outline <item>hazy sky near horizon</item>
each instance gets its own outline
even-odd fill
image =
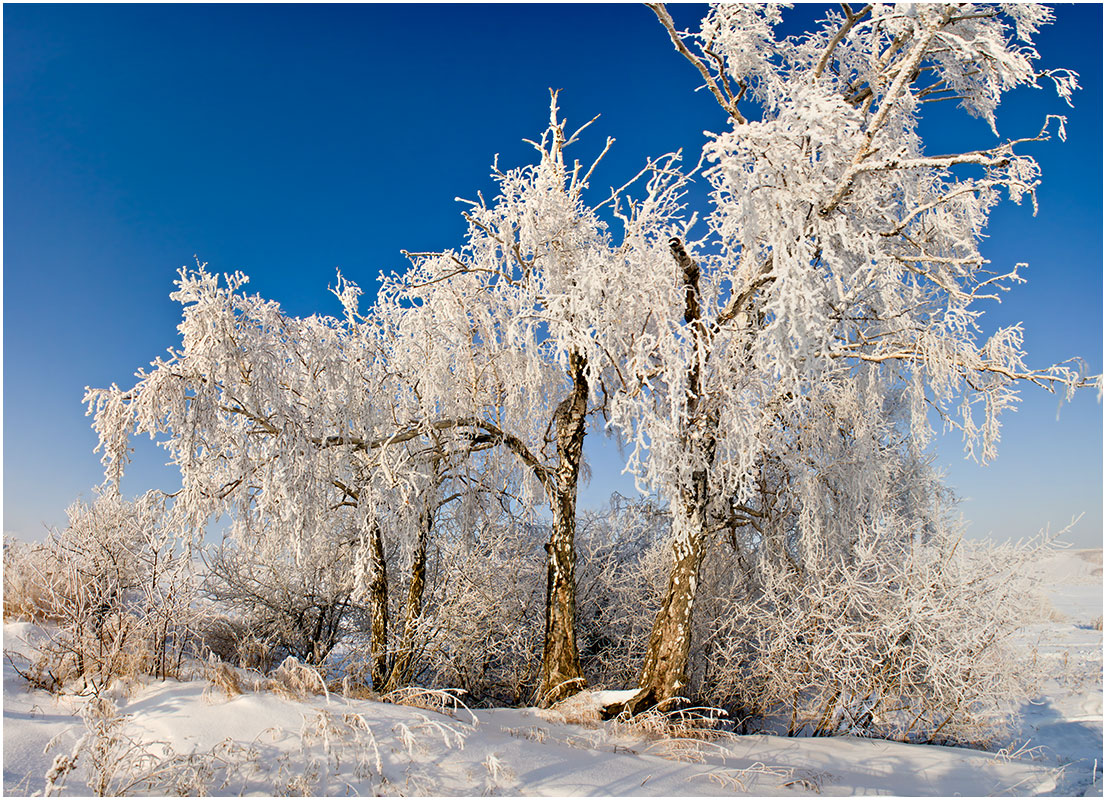
[[[5,532],[32,539],[65,520],[64,508],[103,479],[82,399],[85,386],[130,385],[135,371],[177,344],[180,307],[168,299],[178,269],[199,259],[220,273],[241,270],[251,276],[249,288],[297,315],[340,311],[329,292],[338,269],[371,293],[377,274],[406,266],[399,250],[428,251],[459,245],[465,226],[453,198],[490,190],[489,164],[496,153],[505,167],[529,162],[533,150],[521,140],[539,135],[548,120],[548,88],[558,88],[570,125],[601,114],[576,156],[590,162],[608,134],[618,141],[592,183],[618,186],[650,157],[682,147],[694,162],[707,130],[722,130],[726,122],[692,68],[676,54],[651,12],[641,5],[24,5],[4,6],[3,524]],[[1049,112],[1068,116],[1068,139],[1031,147],[1043,170],[1039,213],[1007,202],[995,211],[983,251],[998,268],[1028,261],[1027,283],[987,312],[984,329],[1024,320],[1029,363],[1041,366],[1079,355],[1093,374],[1102,372],[1102,5],[1058,6],[1056,23],[1037,39],[1043,66],[1074,68],[1083,87],[1070,110],[1048,89],[1019,89],[998,111],[1003,138],[1034,135]],[[1006,417],[998,461],[984,467],[965,461],[956,435],[943,437],[933,454],[960,496],[972,535],[1020,538],[1086,513],[1068,540],[1082,546],[1102,546],[1102,406],[1089,390],[1057,411],[1057,398],[1028,386],[1019,411]],[[587,443],[593,478],[580,497],[583,506],[601,506],[612,491],[632,492],[614,447],[595,434]],[[140,442],[125,492],[178,486],[161,452]],[[984,123],[948,110],[929,122],[937,151],[942,138],[972,136],[982,148],[996,141]],[[816,6],[785,11],[785,25],[795,30],[822,14]],[[673,6],[678,25],[692,26],[703,11],[698,6]]]

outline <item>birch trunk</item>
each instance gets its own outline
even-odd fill
[[[705,509],[706,504],[704,495],[690,498],[682,504],[674,519],[675,535],[673,550],[673,565],[667,584],[663,602],[651,632],[645,659],[639,681],[640,693],[634,697],[632,711],[637,712],[653,706],[664,706],[683,696],[687,680],[686,672],[690,654],[692,623],[699,573],[707,545]],[[704,473],[702,487],[706,486]]]
[[[573,384],[572,392],[560,404],[555,413],[557,465],[547,484],[553,520],[550,540],[548,544],[546,611],[544,647],[537,701],[540,706],[551,705],[583,689],[586,684],[580,665],[576,636],[575,554],[576,500],[586,422],[588,394],[585,356],[573,351],[569,358],[569,369]]]
[[[677,488],[677,497],[673,504],[673,561],[662,604],[652,629],[639,681],[640,691],[625,705],[633,714],[654,706],[669,704],[683,694],[690,652],[692,623],[699,573],[708,542],[709,469],[714,461],[717,419],[703,392],[701,368],[709,351],[710,333],[703,321],[699,285],[700,271],[698,265],[687,253],[679,239],[673,238],[669,244],[680,271],[685,295],[685,322],[694,345],[694,356],[687,375],[687,412],[686,449],[695,467]]]
[[[412,673],[415,628],[421,615],[425,585],[427,550],[429,538],[433,528],[434,514],[430,498],[433,496],[428,493],[427,500],[419,516],[417,536],[412,557],[411,572],[406,603],[403,633],[400,644],[385,690],[389,691],[410,684]]]
[[[388,676],[388,659],[387,655],[388,599],[386,565],[382,532],[379,524],[374,518],[369,524],[368,548],[369,552],[369,571],[368,600],[370,620],[370,666],[373,689],[382,691]]]

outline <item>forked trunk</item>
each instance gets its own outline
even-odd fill
[[[538,705],[549,706],[583,689],[586,685],[580,665],[576,636],[575,562],[576,558],[574,543],[577,490],[585,431],[588,394],[585,357],[573,351],[569,358],[569,368],[573,383],[572,391],[555,411],[557,466],[546,485],[553,517],[550,541],[547,545],[547,585],[544,647],[537,699]]]

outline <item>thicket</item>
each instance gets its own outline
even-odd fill
[[[41,623],[44,633],[32,655],[15,666],[34,686],[52,691],[67,689],[98,693],[116,678],[144,674],[159,678],[179,677],[185,658],[195,652],[195,638],[200,611],[196,602],[196,576],[190,543],[168,523],[161,494],[153,492],[129,502],[112,493],[103,495],[90,505],[77,502],[67,510],[69,525],[51,532],[44,543],[31,545],[6,540],[4,552],[4,616]]]
[[[856,541],[851,557],[784,565],[755,554],[731,531],[719,532],[703,569],[687,698],[724,711],[733,731],[801,735],[859,734],[915,741],[977,743],[1000,731],[1035,679],[1030,654],[1012,638],[1041,612],[1028,574],[1041,553],[1030,548],[964,542],[949,533],[921,538],[879,528]],[[44,627],[35,658],[10,655],[23,675],[41,689],[99,694],[117,678],[211,676],[212,657],[239,692],[238,670],[278,680],[287,658],[314,668],[332,690],[376,697],[367,656],[370,631],[364,610],[351,601],[353,558],[348,547],[323,554],[311,569],[297,568],[294,554],[215,546],[203,562],[167,532],[165,509],[146,497],[134,504],[109,497],[70,509],[71,524],[40,545],[5,542],[5,618],[35,621]],[[475,705],[527,705],[535,701],[541,652],[543,547],[548,529],[506,514],[465,529],[445,513],[429,557],[424,610],[412,635],[413,686],[459,689]],[[656,503],[613,496],[607,509],[580,515],[578,601],[582,664],[590,687],[632,687],[666,580],[672,520]],[[390,585],[394,612],[401,611],[404,581],[397,577]],[[388,643],[393,658],[401,642],[395,634]],[[398,548],[390,550],[389,564],[402,561]]]

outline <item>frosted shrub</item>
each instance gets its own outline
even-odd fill
[[[224,614],[210,628],[206,643],[224,660],[266,670],[289,656],[312,665],[321,665],[349,628],[365,611],[354,599],[354,548],[336,539],[308,541],[298,553],[274,536],[268,542],[236,545],[226,543],[210,557],[204,591]]]
[[[426,666],[415,678],[421,685],[464,689],[476,702],[535,703],[542,642],[543,590],[547,579],[544,554],[549,528],[504,514],[487,518],[472,532],[442,526],[428,572],[434,576],[428,608],[418,626],[419,662]],[[581,660],[589,685],[619,689],[633,682],[662,590],[668,555],[669,516],[648,500],[631,500],[614,494],[607,509],[582,512],[577,521],[577,623]]]
[[[836,557],[798,571],[786,565],[766,565],[758,592],[731,601],[727,611],[712,621],[715,645],[699,689],[707,703],[732,708],[748,730],[820,735],[848,733],[900,740],[945,743],[977,743],[1009,720],[1014,704],[1028,695],[1032,671],[1007,644],[1017,629],[1029,621],[1037,607],[1024,575],[1026,562],[1038,555],[1028,548],[970,547],[951,536],[932,537],[927,543],[878,529],[861,534],[852,558]]]
[[[442,536],[430,570],[441,575],[419,626],[422,671],[415,676],[420,685],[463,689],[477,701],[516,705],[532,702],[537,679],[542,643],[543,594],[545,575],[543,546],[548,532],[539,526],[487,524],[471,535]]]
[[[648,499],[633,500],[614,494],[606,510],[584,512],[578,523],[577,546],[581,555],[577,591],[581,661],[591,686],[620,689],[632,685],[643,657],[653,619],[660,605],[669,559],[670,516]]]
[[[948,507],[935,484],[934,493],[912,504],[894,492],[868,499],[886,520],[850,537],[819,524],[820,540],[793,513],[766,515],[760,530],[718,530],[702,569],[688,682],[681,707],[694,702],[729,714],[709,717],[704,732],[724,730],[735,724],[745,731],[805,735],[851,734],[923,742],[978,743],[1010,721],[1017,704],[1031,695],[1035,672],[1009,640],[1038,613],[1040,602],[1032,589],[1030,564],[1043,556],[1039,547],[962,542],[947,521]],[[646,502],[615,497],[609,510],[583,515],[579,526],[581,654],[592,687],[632,688],[663,588],[672,532],[668,514]],[[808,509],[807,524],[827,509]],[[657,716],[670,722],[675,710]]]
[[[34,683],[53,692],[79,680],[81,689],[97,692],[114,678],[141,673],[160,677],[177,676],[195,623],[193,570],[188,545],[172,530],[159,495],[152,492],[131,503],[113,494],[101,496],[90,506],[78,502],[68,509],[69,526],[55,532],[15,570],[24,587],[34,586],[37,610],[32,617],[55,622],[46,641],[21,671]],[[24,588],[23,598],[32,590]]]

